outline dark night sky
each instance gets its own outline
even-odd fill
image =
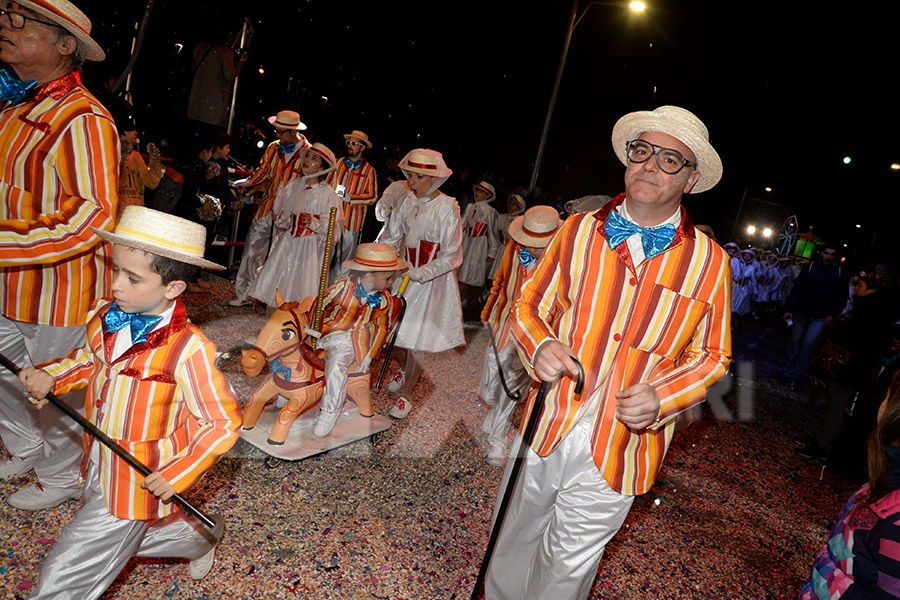
[[[889,164],[900,161],[894,68],[890,70],[897,3],[882,2],[864,10],[849,2],[825,11],[825,3],[790,6],[783,2],[733,2],[648,0],[649,10],[637,20],[611,1],[592,7],[574,33],[538,184],[550,194],[569,197],[622,191],[622,170],[609,143],[612,125],[624,113],[673,103],[692,110],[705,121],[725,166],[719,186],[686,202],[696,221],[712,224],[722,241],[728,240],[742,196],[788,205],[798,215],[802,232],[812,225],[818,237],[848,244],[847,256],[863,265],[875,254],[893,252],[890,228],[899,216],[900,171],[890,171]],[[157,0],[131,86],[146,142],[182,127],[193,45],[218,25],[237,32],[245,15],[256,28],[238,96],[238,119],[257,125],[280,108],[296,108],[316,139],[339,151],[342,132],[365,129],[377,146],[370,157],[376,167],[389,155],[421,146],[441,150],[451,168],[505,175],[510,184],[528,184],[571,5],[568,0],[525,3],[504,1],[392,2]],[[119,74],[127,61],[134,21],[142,18],[144,3],[119,3],[113,13],[97,0],[79,2],[93,19],[96,37],[109,52],[108,61],[86,75]],[[849,167],[840,161],[848,153],[854,158]]]

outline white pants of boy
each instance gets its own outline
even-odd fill
[[[45,488],[74,488],[80,484],[80,467],[83,454],[81,429],[74,421],[52,406],[38,412],[26,399],[27,394],[16,376],[0,366],[0,438],[9,453],[18,458],[40,457],[33,466],[38,482]],[[22,368],[66,356],[72,349],[82,346],[85,341],[85,326],[57,327],[25,323],[11,320],[0,314],[0,352]],[[85,390],[78,390],[60,396],[61,401],[83,413]]]
[[[258,219],[253,219],[250,225],[243,249],[241,262],[235,278],[235,293],[236,299],[243,302],[249,299],[248,292],[260,269],[264,264],[268,254],[273,218],[271,210],[267,215]]]
[[[479,393],[482,400],[493,407],[487,416],[482,426],[483,430],[488,434],[488,443],[493,447],[505,447],[507,435],[517,403],[518,402],[508,397],[503,388],[493,348],[489,345],[485,357]],[[499,359],[507,385],[512,392],[518,391],[523,399],[531,383],[531,379],[520,359],[514,343],[510,341],[498,353]]]
[[[192,560],[202,556],[215,545],[216,541],[207,528],[179,512],[155,521],[136,521],[117,518],[111,514],[103,498],[98,475],[98,465],[92,456],[86,477],[83,506],[65,527],[41,566],[38,587],[31,599],[92,600],[101,596],[133,556],[152,557],[177,557]]]
[[[349,369],[355,358],[350,331],[330,334],[321,339],[317,346],[325,351],[325,365],[324,369],[325,387],[320,404],[322,412],[334,414],[340,412],[343,407],[346,393]]]
[[[589,596],[604,548],[621,527],[630,509],[634,497],[621,494],[610,488],[595,465],[590,449],[591,418],[583,417],[549,456],[543,458],[527,447],[523,463],[486,578],[486,600],[545,600],[550,599],[583,600]],[[499,489],[497,507],[505,491],[518,446],[523,440],[518,436]]]

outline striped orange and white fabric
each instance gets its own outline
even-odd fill
[[[706,389],[725,374],[731,355],[730,316],[730,258],[713,240],[695,229],[685,210],[671,248],[632,269],[622,257],[628,254],[626,241],[611,251],[602,230],[607,214],[625,199],[622,194],[595,213],[581,213],[567,219],[524,286],[514,315],[513,334],[525,357],[531,361],[542,342],[553,338],[572,348],[585,369],[585,387],[580,398],[573,397],[574,380],[564,376],[548,392],[532,446],[539,455],[548,456],[581,416],[582,407],[593,406],[592,452],[597,467],[611,487],[626,495],[642,494],[651,488],[673,435],[675,415],[705,399]],[[662,404],[658,422],[642,431],[633,431],[616,419],[616,392],[641,382],[654,386]],[[534,399],[533,392],[527,410],[530,414]]]
[[[329,174],[327,182],[336,189],[338,185],[343,185],[345,189],[344,209],[346,222],[346,229],[353,232],[360,232],[363,226],[368,206],[375,203],[378,195],[375,169],[365,160],[358,169],[349,169],[344,160],[340,160],[335,170]]]
[[[246,179],[247,187],[252,191],[262,191],[262,196],[254,212],[254,219],[260,219],[270,213],[273,207],[278,187],[283,185],[292,179],[301,175],[300,168],[302,160],[302,153],[300,149],[294,152],[289,160],[285,160],[283,155],[278,152],[279,141],[269,143],[263,155],[259,167]]]
[[[235,442],[242,420],[240,406],[229,384],[215,365],[216,353],[214,345],[187,318],[185,306],[178,300],[169,324],[149,332],[146,343],[135,344],[115,361],[108,360],[118,333],[104,334],[102,319],[112,302],[102,299],[93,307],[87,326],[87,344],[63,359],[41,366],[56,378],[55,394],[86,387],[85,417],[154,471],[158,470],[179,494],[194,485]],[[125,519],[145,520],[166,516],[175,510],[175,503],[163,503],[139,486],[144,478],[104,446],[100,454],[100,482],[107,505],[114,516]],[[85,435],[86,446],[90,447],[91,439]]]
[[[339,277],[328,290],[325,300],[323,335],[335,332],[351,332],[355,360],[358,365],[363,365],[366,358],[374,358],[381,348],[394,324],[399,317],[400,301],[392,296],[389,290],[383,291],[380,306],[373,308],[363,301],[355,297],[354,293],[359,284],[354,276]]]
[[[512,325],[511,316],[522,287],[526,274],[518,254],[519,244],[511,240],[507,245],[496,274],[488,297],[482,310],[481,319],[491,327],[495,337],[498,350],[503,348],[509,339]]]
[[[111,264],[109,248],[89,227],[112,231],[117,201],[119,142],[112,118],[103,106],[81,86],[79,73],[72,72],[38,90],[33,99],[0,108],[0,276],[0,312],[10,319],[30,323],[62,327],[84,325],[91,302],[105,294],[111,285]]]

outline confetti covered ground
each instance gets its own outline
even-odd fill
[[[314,458],[268,468],[263,453],[240,443],[186,496],[210,513],[222,513],[228,525],[211,575],[197,583],[190,579],[185,561],[133,559],[104,596],[109,599],[315,598],[330,599],[438,599],[469,598],[486,543],[502,469],[485,464],[485,437],[480,427],[488,410],[475,396],[488,339],[475,320],[466,324],[467,347],[427,357],[425,374],[414,392],[414,411],[372,443],[368,438]],[[804,579],[840,507],[855,485],[798,458],[791,439],[811,418],[805,411],[806,397],[777,383],[775,377],[787,338],[783,325],[773,319],[740,323],[734,335],[736,376],[716,387],[715,400],[697,411],[695,422],[678,432],[655,487],[636,501],[624,527],[608,547],[590,597],[609,599],[672,598],[790,599]],[[81,503],[74,500],[40,513],[21,512],[6,505],[5,497],[34,478],[31,474],[0,482],[0,598],[27,598],[37,579],[42,558]],[[219,347],[220,365],[242,400],[263,380],[244,376],[239,368],[241,340],[254,336],[265,320],[264,308],[229,308],[232,284],[217,279],[208,293],[184,295],[191,317]],[[376,410],[385,414],[395,400],[389,393],[375,393]],[[0,460],[8,456],[0,444]]]

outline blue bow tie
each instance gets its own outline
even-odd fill
[[[25,81],[20,80],[8,65],[4,65],[0,70],[0,102],[10,101],[12,104],[16,104],[24,100],[28,93],[37,83],[35,80]]]
[[[134,313],[126,313],[119,308],[116,303],[113,303],[103,318],[104,327],[107,333],[111,333],[116,332],[128,325],[130,325],[131,336],[133,344],[143,343],[147,341],[147,333],[153,329],[163,318],[161,315],[146,315]]]
[[[616,210],[611,210],[605,222],[605,233],[610,248],[614,249],[633,234],[637,233],[641,234],[641,241],[645,256],[648,259],[658,255],[670,246],[675,236],[675,227],[671,224],[665,224],[653,227],[642,227],[622,217]]]
[[[270,364],[270,368],[273,373],[277,374],[282,377],[286,381],[291,381],[291,375],[292,371],[290,367],[284,366],[278,359],[274,359]]]
[[[362,159],[355,161],[345,157],[344,161],[346,166],[351,170],[356,170],[360,168],[364,160]]]
[[[354,292],[354,296],[360,299],[366,303],[372,308],[377,308],[380,306],[382,299],[382,292],[367,292],[362,286],[358,286]]]
[[[279,154],[292,153],[296,150],[296,144],[292,143],[288,144],[279,143],[277,149]]]
[[[520,261],[523,267],[527,268],[533,263],[538,260],[529,252],[525,248],[520,246],[518,249],[518,253]]]

